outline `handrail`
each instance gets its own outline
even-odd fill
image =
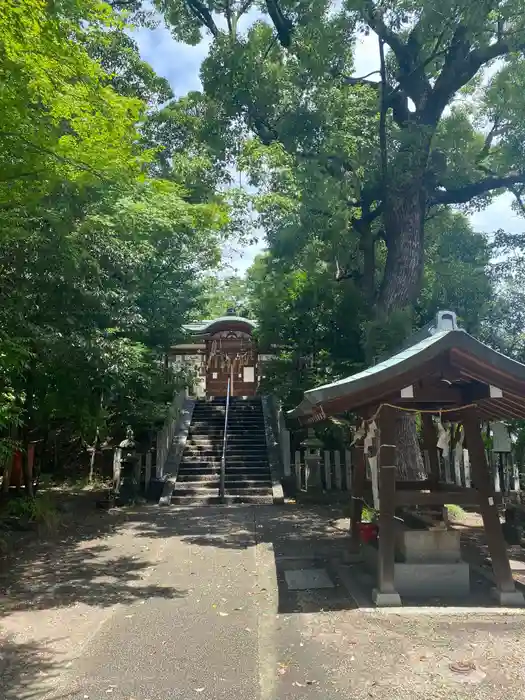
[[[223,445],[220,469],[219,497],[222,502],[225,497],[225,482],[226,460],[227,437],[230,396],[230,378],[228,378],[226,404],[224,428]]]

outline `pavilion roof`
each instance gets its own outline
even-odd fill
[[[346,411],[362,412],[386,402],[416,410],[449,411],[473,403],[477,405],[482,416],[488,419],[506,419],[525,418],[525,365],[497,352],[457,327],[454,312],[439,312],[436,323],[428,326],[412,336],[402,350],[384,359],[377,364],[346,378],[306,391],[300,404],[287,415],[307,423]]]

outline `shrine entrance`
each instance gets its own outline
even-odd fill
[[[218,330],[206,340],[206,396],[211,397],[223,397],[227,395],[228,380],[230,380],[230,396],[255,396],[257,385],[257,352],[249,332],[240,328]]]

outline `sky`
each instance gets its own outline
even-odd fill
[[[153,30],[143,28],[134,32],[142,58],[148,62],[157,73],[168,80],[176,96],[180,97],[193,90],[201,89],[199,75],[200,65],[207,54],[210,43],[209,38],[205,38],[198,46],[189,46],[175,41],[168,30],[161,24]],[[499,197],[483,211],[469,217],[475,230],[489,234],[498,229],[503,229],[510,233],[523,233],[523,219],[512,210],[512,195],[506,194]],[[356,48],[354,75],[365,75],[379,68],[379,63],[376,37],[372,34],[363,38]],[[229,249],[225,252],[226,260],[231,268],[241,274],[251,265],[255,257],[264,247],[264,239],[257,244],[240,250]],[[250,21],[249,15],[245,20]]]

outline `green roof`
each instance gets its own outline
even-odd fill
[[[378,387],[384,382],[390,383],[398,377],[400,382],[405,381],[409,372],[417,371],[418,367],[436,358],[443,353],[453,348],[458,348],[490,365],[494,368],[521,381],[525,381],[525,365],[511,359],[493,350],[457,327],[453,312],[439,312],[437,322],[422,329],[412,336],[401,351],[360,372],[337,381],[314,388],[305,392],[304,397],[300,404],[287,414],[293,419],[312,414],[314,407],[343,397],[348,400],[348,410],[353,410],[352,397],[356,395],[356,400],[363,407],[363,392]]]
[[[187,332],[199,334],[207,332],[209,328],[217,324],[230,322],[243,323],[254,328],[257,326],[257,322],[243,317],[231,315],[226,315],[215,319],[198,321],[191,322],[183,326],[183,330],[187,331]]]

